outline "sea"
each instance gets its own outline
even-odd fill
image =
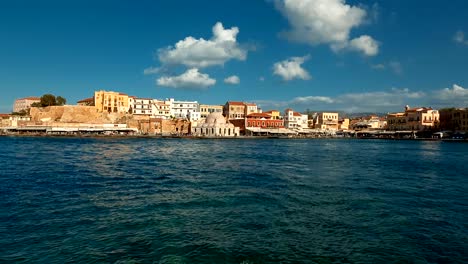
[[[468,263],[468,144],[436,141],[333,139],[197,139],[0,137],[0,263],[392,263]]]

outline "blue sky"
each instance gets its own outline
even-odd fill
[[[351,112],[378,112],[399,111],[407,104],[438,108],[447,106],[468,107],[468,3],[464,0],[452,0],[448,3],[437,1],[422,1],[278,0],[213,0],[184,1],[172,0],[150,1],[18,1],[0,1],[0,112],[11,112],[14,99],[29,96],[38,96],[48,93],[64,96],[70,104],[93,95],[94,90],[114,90],[142,97],[194,100],[208,104],[223,104],[228,100],[242,100],[259,103],[265,110],[274,108],[282,110],[288,106],[298,110],[341,110]]]

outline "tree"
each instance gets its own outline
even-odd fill
[[[38,102],[31,104],[31,107],[41,107],[54,106],[58,105],[60,106],[66,104],[66,100],[64,97],[60,96],[56,96],[52,94],[45,94],[41,96],[40,101],[41,102]]]
[[[56,97],[52,94],[45,94],[41,97],[40,102],[42,107],[51,106],[57,105],[56,104]]]
[[[57,96],[56,99],[56,105],[65,105],[66,103],[66,99],[60,96]]]

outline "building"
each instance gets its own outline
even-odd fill
[[[93,97],[89,98],[83,99],[77,102],[77,105],[84,106],[93,106],[94,104],[94,98]]]
[[[25,111],[30,108],[33,103],[40,103],[40,97],[26,97],[24,98],[16,99],[14,103],[13,110],[13,112],[19,113],[17,112]]]
[[[171,99],[167,101],[170,102],[171,107],[170,108],[170,112],[172,117],[179,118],[188,118],[189,113],[192,112],[198,112],[199,106],[198,102],[196,101],[175,101],[175,100],[171,98]]]
[[[244,103],[242,102],[233,101],[229,101],[224,105],[223,112],[224,116],[225,116],[229,119],[227,120],[236,119],[244,119],[246,111],[246,107]]]
[[[128,113],[130,108],[129,101],[129,97],[127,94],[116,92],[110,91],[106,91],[100,90],[102,91],[96,91],[94,96],[95,102],[95,107],[98,112],[121,113]]]
[[[153,99],[152,108],[152,116],[156,118],[160,118],[165,120],[170,119],[171,115],[171,110],[170,112],[171,106],[171,105],[170,101],[154,100]]]
[[[267,113],[271,115],[272,119],[282,119],[281,112],[277,110],[270,110],[266,112],[263,113]]]
[[[202,104],[200,105],[199,106],[199,110],[201,118],[205,118],[210,114],[216,112],[223,113],[223,106],[221,105],[208,105]]]
[[[420,131],[432,129],[439,125],[440,118],[438,110],[433,110],[432,108],[424,107],[411,108],[406,105],[404,113],[393,113],[387,115],[387,129],[390,130]]]
[[[153,100],[148,98],[132,98],[128,101],[134,103],[131,105],[132,113],[135,115],[144,115],[151,116],[152,114],[153,106]]]
[[[339,128],[339,114],[334,112],[322,112],[317,114],[314,120],[314,129],[331,130],[338,130]]]
[[[236,101],[227,101],[223,108],[223,114],[229,119],[227,120],[243,119],[248,115],[254,113],[261,113],[261,111],[256,104]]]
[[[195,136],[222,137],[232,137],[239,136],[239,128],[228,122],[227,122],[225,117],[219,112],[214,112],[209,114],[206,119],[204,123],[200,123],[196,126],[192,128],[192,134]]]
[[[245,103],[245,116],[249,115],[253,113],[259,113],[262,111],[259,111],[258,106],[256,104],[252,103]]]
[[[201,119],[201,115],[200,112],[189,112],[187,116],[188,120],[192,122],[197,121],[199,121]]]
[[[272,115],[268,113],[252,113],[246,116],[246,123],[247,127],[272,128],[283,128],[284,126],[284,120],[280,119],[274,119]]]
[[[449,109],[443,109],[439,110],[440,118],[440,130],[461,131],[467,132],[468,130],[468,108],[451,108]]]
[[[293,111],[293,110],[289,108],[285,110],[284,119],[284,126],[289,129],[299,129],[308,128],[308,115],[306,114],[302,114],[298,112]]]
[[[387,125],[387,121],[383,118],[373,115],[362,118],[358,119],[356,119],[355,123],[354,121],[350,127],[350,128],[356,131],[367,130],[378,130],[385,129]]]

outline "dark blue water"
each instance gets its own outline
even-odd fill
[[[468,263],[468,144],[436,142],[368,140],[229,140],[18,138],[2,137],[0,141],[0,262],[81,263],[296,263],[364,262],[371,263],[395,262],[412,263]]]

